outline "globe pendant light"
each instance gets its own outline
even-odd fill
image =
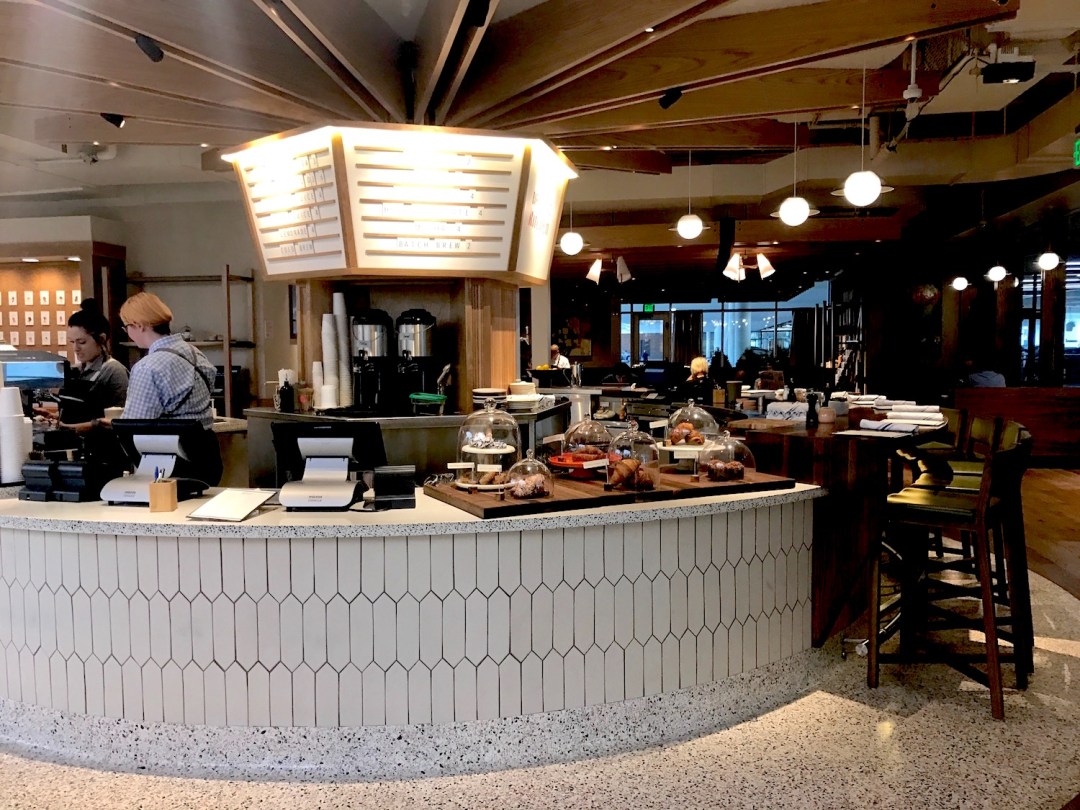
[[[880,196],[882,189],[881,179],[872,171],[865,169],[865,141],[866,107],[865,95],[866,85],[866,68],[864,62],[862,78],[862,104],[860,120],[860,171],[852,173],[845,182],[843,192],[846,199],[853,205],[863,207],[870,205]]]
[[[962,276],[958,276],[952,281],[951,286],[957,291],[963,291],[969,286],[969,282],[966,278]]]
[[[676,225],[676,230],[679,236],[685,239],[693,239],[699,236],[702,232],[704,228],[701,218],[697,215],[691,212],[691,179],[692,153],[688,149],[688,213],[680,218]]]
[[[816,215],[819,211],[811,208],[808,202],[804,198],[797,196],[797,146],[798,124],[796,121],[795,126],[795,141],[793,153],[793,195],[785,199],[777,211],[771,215],[780,219],[784,224],[793,227],[803,224],[809,216]]]
[[[1006,268],[1000,265],[995,265],[987,272],[986,277],[987,279],[996,283],[1001,281],[1006,277],[1007,273]]]
[[[577,254],[583,249],[584,243],[583,237],[578,233],[573,230],[573,208],[571,201],[570,206],[570,230],[564,233],[560,239],[560,249],[567,255],[573,256]]]
[[[1049,271],[1054,269],[1060,264],[1060,256],[1049,249],[1037,258],[1037,264],[1040,269],[1044,271]]]

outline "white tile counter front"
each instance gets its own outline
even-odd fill
[[[129,754],[132,760],[168,762],[174,726],[189,727],[176,745],[189,748],[193,732],[211,750],[245,743],[234,735],[274,727],[279,730],[425,726],[429,740],[442,723],[454,735],[476,722],[614,705],[699,687],[785,659],[810,647],[811,502],[821,491],[801,484],[795,490],[484,521],[418,494],[418,509],[378,513],[290,514],[278,509],[240,524],[195,522],[184,517],[199,501],[166,515],[107,505],[0,501],[0,737],[69,752],[91,739]],[[254,760],[234,750],[224,772],[248,773]],[[99,735],[124,737],[119,750]]]

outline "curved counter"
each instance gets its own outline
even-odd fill
[[[792,490],[483,521],[417,493],[417,509],[378,513],[292,514],[276,509],[239,524],[196,522],[185,517],[200,500],[165,515],[105,505],[0,501],[0,698],[0,725],[9,737],[42,747],[71,750],[103,734],[145,738],[131,761],[169,762],[169,752],[146,753],[182,727],[177,747],[200,725],[209,749],[225,744],[213,731],[234,734],[247,730],[321,727],[355,733],[359,727],[424,726],[429,740],[440,724],[500,719],[521,721],[524,715],[601,707],[705,685],[791,656],[810,647],[811,502],[821,490],[802,485]],[[244,753],[226,756],[243,772]]]

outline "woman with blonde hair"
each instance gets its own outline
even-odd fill
[[[131,368],[123,419],[176,419],[198,421],[204,429],[204,436],[191,451],[198,457],[189,459],[189,475],[213,487],[220,481],[222,466],[219,446],[213,431],[212,393],[217,370],[199,349],[170,332],[172,312],[162,300],[152,293],[142,292],[131,297],[121,306],[120,315],[126,333],[135,345],[149,352]]]
[[[712,405],[714,385],[709,376],[709,368],[707,359],[703,356],[697,356],[690,363],[690,374],[685,382],[680,387],[680,394],[684,399],[693,400],[699,404]]]

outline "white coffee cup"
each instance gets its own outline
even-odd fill
[[[109,419],[116,419],[121,418],[125,408],[121,406],[116,406],[114,407],[109,407],[104,409],[104,416]]]

